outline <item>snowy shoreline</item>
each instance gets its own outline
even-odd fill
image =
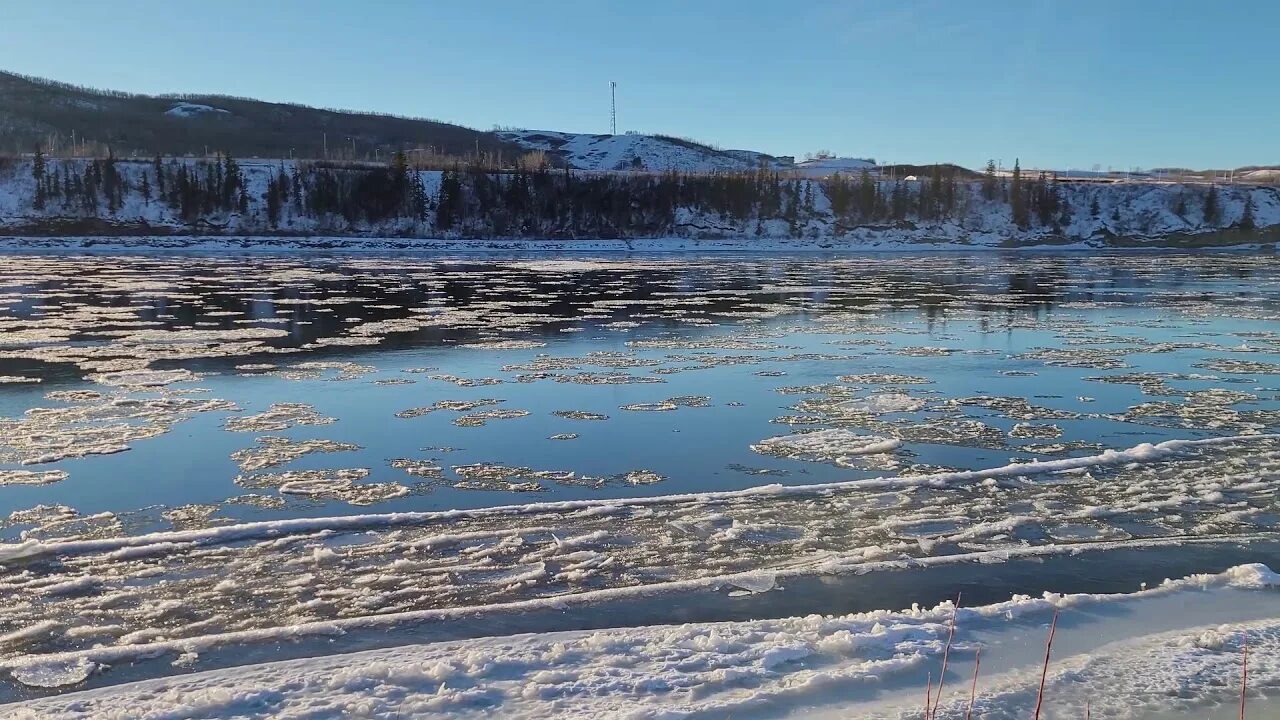
[[[604,223],[603,208],[575,209],[575,220],[503,215],[498,208],[472,208],[465,218],[442,217],[438,207],[445,190],[442,172],[422,170],[412,175],[425,206],[419,213],[367,217],[306,206],[295,191],[293,201],[281,203],[272,189],[279,178],[306,166],[289,160],[242,160],[235,169],[241,191],[239,203],[184,209],[149,188],[161,175],[151,162],[111,161],[110,173],[116,192],[108,202],[91,192],[87,202],[69,181],[102,166],[78,159],[50,159],[39,195],[32,161],[22,160],[0,168],[0,250],[108,248],[129,249],[414,251],[597,252],[791,252],[829,252],[1024,249],[1049,250],[1249,248],[1280,243],[1280,187],[1260,185],[1214,185],[1211,204],[1208,186],[1137,182],[1110,184],[1040,181],[1064,211],[1050,218],[1016,222],[1004,189],[994,195],[979,181],[959,180],[952,189],[962,198],[947,212],[855,213],[846,208],[839,181],[787,178],[788,187],[805,197],[802,210],[754,207],[743,213],[689,199],[658,214],[642,187],[621,184],[612,192],[632,194],[634,222]],[[217,173],[207,161],[170,158],[163,173]],[[882,199],[897,188],[913,198],[927,191],[922,181],[900,184],[875,181]],[[559,214],[564,214],[568,196],[547,196]]]
[[[1142,245],[1116,246],[1099,241],[1011,246],[999,244],[970,244],[948,241],[928,242],[899,239],[864,240],[828,239],[810,241],[742,238],[716,240],[676,238],[566,240],[548,239],[483,239],[393,238],[348,236],[202,235],[82,236],[57,237],[0,235],[0,254],[61,253],[142,253],[285,254],[313,252],[357,253],[592,254],[683,254],[687,253],[766,254],[811,253],[851,254],[872,253],[1075,252],[1149,253],[1154,252],[1242,252],[1274,249],[1274,242],[1246,242],[1216,245],[1160,244],[1158,240]]]
[[[1237,696],[1240,649],[1246,639],[1250,646],[1250,699],[1253,711],[1274,709],[1273,699],[1253,688],[1268,688],[1280,675],[1279,575],[1261,564],[1248,564],[1211,575],[1193,575],[1136,592],[1023,595],[989,605],[957,608],[950,600],[935,607],[771,619],[528,634],[438,642],[219,669],[190,675],[146,680],[0,707],[0,716],[11,718],[92,718],[169,716],[230,717],[404,716],[605,717],[681,717],[691,713],[815,717],[912,717],[920,713],[919,683],[939,670],[941,656],[950,649],[948,692],[939,701],[938,717],[964,717],[968,703],[968,683],[977,649],[984,649],[975,708],[985,717],[1022,717],[1034,701],[1046,621],[1060,611],[1059,634],[1045,692],[1053,716],[1075,716],[1087,701],[1101,717],[1159,712],[1178,718],[1231,702]],[[954,643],[945,642],[953,617],[957,631]]]

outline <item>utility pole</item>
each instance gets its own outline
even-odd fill
[[[614,81],[610,81],[611,99],[611,135],[617,135],[616,116],[616,87],[617,83]]]
[[[323,151],[324,158],[328,160],[327,139],[327,132],[322,133]]]

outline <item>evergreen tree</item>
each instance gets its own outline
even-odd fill
[[[158,153],[153,160],[153,168],[156,178],[156,191],[157,197],[163,197],[165,194],[165,183],[164,168],[161,156]]]
[[[1211,184],[1206,194],[1203,210],[1204,223],[1208,225],[1216,225],[1220,217],[1220,211],[1218,193],[1216,186]]]
[[[276,180],[282,204],[288,202],[292,191],[290,178],[282,161],[277,172]]]
[[[147,171],[143,171],[141,179],[140,192],[143,197],[145,204],[149,206],[152,196],[152,190]]]
[[[420,173],[415,170],[410,174],[410,207],[412,216],[417,220],[421,221],[426,219],[429,208],[429,201],[425,186]],[[549,207],[554,207],[554,205],[549,205]]]
[[[1061,231],[1062,229],[1070,226],[1073,219],[1073,214],[1070,202],[1067,197],[1060,197],[1060,211],[1059,216],[1056,221],[1057,228]]]
[[[1244,207],[1243,214],[1239,223],[1239,228],[1243,230],[1252,230],[1256,229],[1256,223],[1253,197],[1251,190],[1246,189],[1246,201]]]
[[[878,189],[876,182],[872,179],[868,170],[864,168],[861,172],[859,184],[859,212],[861,217],[865,220],[873,218],[876,212]]]
[[[112,149],[108,147],[108,158],[99,165],[97,160],[94,165],[98,167],[104,196],[107,202],[109,214],[115,214],[121,206],[123,198],[123,183],[116,167],[116,160]]]
[[[280,188],[276,178],[273,177],[268,179],[264,197],[268,221],[273,228],[278,227],[280,216],[281,205]]]
[[[906,218],[910,197],[909,192],[903,181],[898,180],[895,184],[891,194],[890,209],[890,217],[894,220],[902,220]]]
[[[406,154],[402,150],[398,150],[392,155],[391,169],[392,189],[396,196],[397,209],[402,209],[407,204],[409,188],[409,178],[410,170]]]
[[[998,184],[996,163],[993,159],[989,159],[987,164],[982,182],[982,192],[984,199],[990,202],[995,200],[997,193]]]
[[[32,174],[35,185],[34,208],[37,210],[44,210],[47,198],[47,189],[45,181],[46,162],[41,148],[38,144],[35,148],[32,167]]]
[[[1013,170],[1010,190],[1012,214],[1012,219],[1019,227],[1026,228],[1029,224],[1029,216],[1021,175],[1019,160],[1015,159],[1015,166]]]
[[[442,174],[438,200],[436,204],[437,209],[436,224],[437,228],[443,230],[452,229],[461,219],[463,203],[462,188],[457,169],[446,171]]]

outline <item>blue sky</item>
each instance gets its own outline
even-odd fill
[[[217,0],[0,0],[0,68],[100,87],[141,92],[211,92],[431,117],[486,129],[497,125],[596,132],[608,131],[608,81],[619,82],[619,129],[684,135],[722,146],[798,155],[821,149],[897,162],[951,161],[977,167],[990,157],[1031,167],[1215,167],[1280,163],[1280,40],[1280,3],[1273,0],[814,0],[662,0],[523,2],[496,0]]]

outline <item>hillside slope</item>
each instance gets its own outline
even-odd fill
[[[326,157],[339,158],[372,158],[402,148],[429,148],[440,154],[467,155],[478,151],[514,157],[522,151],[491,133],[431,120],[318,109],[300,105],[212,95],[150,96],[91,90],[0,71],[0,153],[30,153],[37,143],[65,153],[74,134],[76,141],[112,147],[118,156],[202,155],[219,149],[241,157]]]
[[[540,239],[554,242],[601,239],[679,238],[700,241],[726,241],[744,248],[769,246],[855,248],[916,243],[997,246],[1080,243],[1092,246],[1211,245],[1280,241],[1280,187],[1220,186],[1214,190],[1214,213],[1207,212],[1208,186],[1140,183],[1059,183],[1055,190],[1063,209],[1050,221],[1016,225],[1006,198],[984,199],[981,182],[959,181],[955,209],[942,216],[909,209],[899,217],[867,217],[833,207],[834,181],[781,180],[782,205],[767,209],[760,201],[774,196],[768,190],[744,206],[729,192],[731,177],[688,175],[669,179],[626,173],[547,173],[536,175],[420,172],[414,182],[421,192],[421,211],[387,210],[378,181],[388,170],[374,167],[345,170],[283,160],[248,160],[238,163],[244,186],[236,202],[204,198],[182,211],[174,181],[180,173],[196,182],[218,170],[204,160],[176,159],[165,163],[167,193],[159,192],[155,167],[149,162],[116,162],[118,197],[113,201],[102,183],[89,194],[90,162],[81,160],[49,160],[45,172],[59,189],[70,185],[74,192],[52,194],[38,207],[32,160],[0,163],[0,234],[27,236],[200,235],[204,234],[438,238],[465,243],[480,239]],[[885,200],[904,193],[908,208],[918,208],[923,184],[880,181],[875,191]],[[271,184],[291,176],[292,193],[272,204]]]
[[[753,170],[761,166],[778,167],[777,159],[764,153],[742,150],[721,150],[692,141],[668,136],[639,134],[607,135],[531,130],[507,130],[496,133],[499,137],[529,150],[544,151],[578,169],[596,171],[634,170],[700,172]]]

